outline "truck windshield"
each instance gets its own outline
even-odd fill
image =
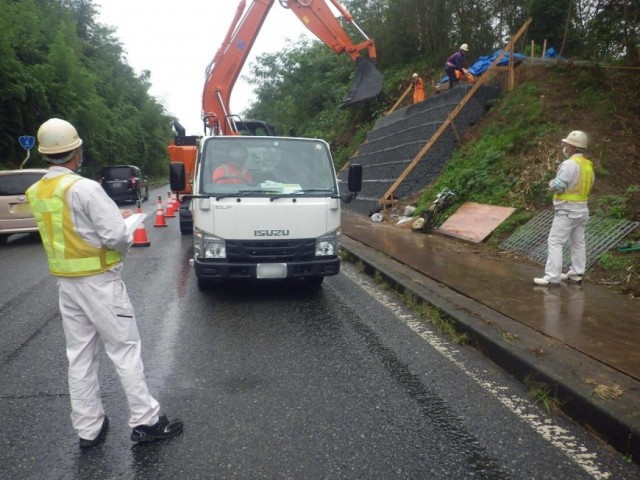
[[[230,136],[208,138],[203,144],[200,156],[199,175],[200,193],[221,196],[245,195],[258,196],[262,195],[323,196],[334,195],[338,193],[333,162],[327,143],[321,140],[283,137],[251,137]]]

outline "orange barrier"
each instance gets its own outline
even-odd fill
[[[161,196],[158,196],[158,200],[156,214],[156,218],[155,222],[154,227],[167,227],[167,223],[166,223],[163,209],[162,200]]]

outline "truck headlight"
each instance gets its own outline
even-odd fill
[[[338,248],[337,231],[332,231],[332,232],[317,238],[316,241],[315,256],[333,256],[337,255]]]
[[[197,258],[204,259],[217,259],[226,258],[226,248],[225,241],[215,236],[196,228],[194,231],[193,237],[194,253]]]

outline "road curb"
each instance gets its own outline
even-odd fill
[[[400,292],[408,292],[444,313],[455,325],[457,330],[467,333],[471,339],[471,344],[500,367],[524,383],[539,382],[551,387],[554,395],[560,402],[562,411],[579,423],[596,434],[625,456],[630,456],[636,463],[640,461],[640,384],[626,375],[552,338],[494,310],[473,299],[459,293],[453,288],[437,281],[343,234],[341,242],[349,262],[362,264],[366,274],[373,276],[377,273],[393,289]],[[607,385],[615,384],[621,387],[624,393],[619,399],[601,399],[593,394],[594,385],[586,380]]]

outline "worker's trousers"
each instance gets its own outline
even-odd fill
[[[449,79],[449,85],[450,89],[457,85],[459,81],[456,75],[456,69],[453,67],[447,67],[449,66],[445,67],[445,70]]]
[[[556,211],[550,231],[548,239],[548,253],[545,271],[545,276],[551,283],[559,283],[563,265],[563,246],[568,240],[570,244],[571,264],[568,274],[579,276],[583,275],[586,267],[586,255],[585,228],[589,218],[588,213],[578,215],[564,211]]]
[[[100,351],[98,337],[102,339],[107,354],[114,365],[127,398],[130,411],[129,426],[134,427],[141,424],[150,425],[158,421],[159,403],[150,395],[146,383],[141,355],[141,343],[132,306],[122,279],[121,280],[121,265],[112,270],[101,274],[83,277],[67,278],[58,277],[59,303],[66,343],[66,351],[69,365],[68,376],[72,412],[71,417],[73,426],[80,437],[91,440],[97,437],[105,416],[101,398],[98,377]]]

